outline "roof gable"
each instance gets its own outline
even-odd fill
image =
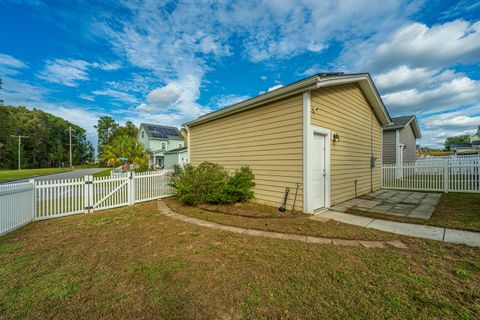
[[[411,125],[413,131],[416,139],[417,139],[421,138],[421,134],[417,119],[415,115],[411,115],[407,116],[403,116],[391,118],[392,122],[391,124],[383,128],[384,131],[388,131],[407,128],[406,127],[409,125]]]
[[[191,126],[202,123],[263,105],[289,96],[311,90],[317,89],[321,87],[338,85],[350,83],[358,83],[367,100],[372,107],[377,117],[382,125],[390,124],[391,120],[387,110],[374,84],[370,74],[366,73],[354,74],[332,73],[321,73],[301,80],[252,98],[204,115],[194,120],[188,122],[183,125],[187,126]]]

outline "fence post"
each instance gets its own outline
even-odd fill
[[[129,205],[133,205],[135,202],[135,178],[134,180],[135,175],[134,172],[129,172],[128,177],[127,189],[128,191],[128,203]]]
[[[93,202],[91,198],[92,198],[93,180],[93,176],[87,175],[85,175],[84,180],[84,209],[88,214],[93,207],[92,201]]]
[[[32,221],[34,221],[36,216],[36,195],[35,180],[30,178],[29,183],[32,184]]]
[[[445,159],[444,164],[444,193],[448,193],[449,189],[449,168],[448,163],[449,165],[449,160],[447,159]]]

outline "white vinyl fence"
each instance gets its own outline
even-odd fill
[[[480,192],[480,161],[477,159],[466,159],[462,160],[454,159],[444,159],[446,160],[424,161],[417,161],[413,163],[395,164],[382,164],[382,188],[389,189],[414,190],[450,192]]]
[[[169,185],[170,173],[162,170],[162,172],[151,172],[118,174],[108,177],[99,177],[87,176],[83,178],[45,181],[31,181],[27,183],[16,183],[0,185],[0,235],[8,232],[32,221],[48,219],[76,214],[96,211],[134,204],[140,202],[166,197],[173,195],[174,191]]]
[[[4,234],[28,223],[34,219],[34,183],[32,179],[30,182],[12,184],[0,185],[0,235]]]

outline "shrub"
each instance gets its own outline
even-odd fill
[[[254,195],[252,189],[255,185],[253,173],[249,167],[245,166],[235,172],[234,176],[229,176],[228,172],[221,165],[209,162],[205,162],[196,167],[189,164],[183,167],[175,166],[172,180],[170,184],[176,191],[178,199],[183,203],[188,205],[205,203],[220,204],[228,204],[252,199]]]

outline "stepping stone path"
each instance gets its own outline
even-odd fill
[[[349,200],[334,206],[330,209],[340,212],[346,212],[350,209],[378,213],[407,217],[423,219],[430,219],[441,196],[441,193],[433,193],[406,191],[389,190],[380,190],[367,194],[356,199]]]
[[[235,227],[207,221],[183,215],[175,212],[168,207],[163,201],[159,201],[157,206],[160,212],[164,215],[171,218],[185,222],[208,228],[253,236],[259,236],[278,239],[299,241],[307,243],[322,244],[331,244],[335,245],[356,247],[373,248],[389,248],[406,249],[407,245],[400,241],[377,241],[357,240],[335,239],[337,238],[316,237],[293,234],[265,231],[247,228]]]

